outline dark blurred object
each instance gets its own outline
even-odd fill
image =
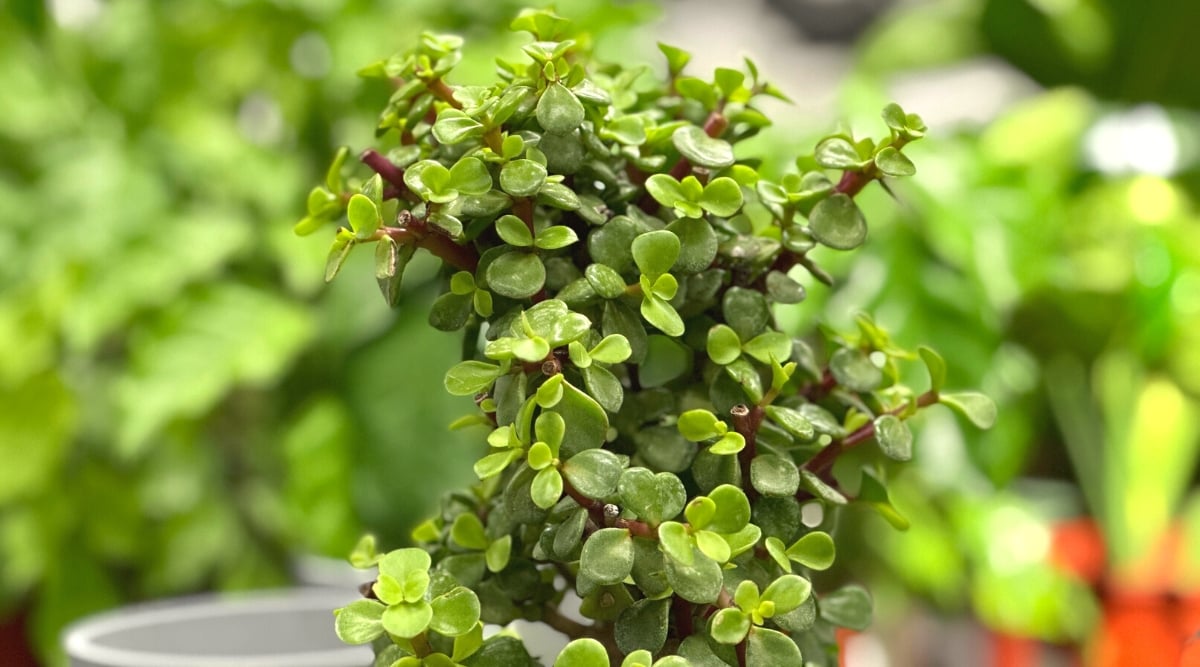
[[[1200,61],[1189,43],[1200,23],[1200,2],[1169,0],[987,0],[981,19],[981,31],[990,48],[1046,86],[1082,85],[1103,98],[1126,102],[1156,102],[1169,106],[1200,108]]]
[[[787,18],[808,37],[813,41],[849,43],[859,36],[880,15],[893,4],[894,0],[768,0],[769,5]]]

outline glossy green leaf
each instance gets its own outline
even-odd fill
[[[706,530],[697,530],[693,535],[697,546],[702,553],[708,557],[719,563],[726,563],[732,557],[732,552],[729,544],[719,535],[713,532]]]
[[[751,620],[748,615],[736,608],[726,608],[718,611],[713,617],[710,630],[711,637],[719,643],[731,645],[740,643],[746,636],[751,626]]]
[[[457,144],[469,138],[482,135],[485,127],[479,122],[460,110],[452,108],[447,108],[440,112],[432,128],[432,132],[439,143],[450,145]]]
[[[751,481],[753,488],[763,495],[787,497],[795,494],[799,487],[800,481],[799,471],[792,460],[779,456],[768,454],[760,454],[754,458],[751,464]]]
[[[727,167],[734,163],[734,157],[732,147],[728,142],[708,136],[702,128],[690,124],[679,128],[672,134],[672,141],[678,151],[695,166],[716,169]]]
[[[728,429],[727,425],[716,417],[712,412],[704,409],[692,409],[684,412],[678,416],[677,426],[681,434],[690,441],[699,442],[725,434]]]
[[[546,180],[547,172],[545,166],[529,159],[517,159],[509,162],[502,167],[500,174],[500,180],[501,188],[507,193],[515,197],[531,197],[537,194]]]
[[[573,487],[585,496],[596,499],[603,499],[615,493],[623,470],[622,462],[618,455],[606,449],[595,448],[582,451],[568,459],[563,465],[562,472]]]
[[[865,241],[867,234],[867,225],[865,219],[852,198],[844,194],[836,193],[819,202],[808,216],[810,233],[822,244],[836,250],[848,250],[858,247]]]
[[[816,433],[812,423],[803,415],[794,409],[772,405],[766,408],[767,415],[771,420],[802,441],[810,441],[815,437]]]
[[[510,561],[512,545],[512,535],[505,535],[500,538],[490,543],[487,547],[485,553],[485,560],[488,571],[495,573],[504,570]]]
[[[744,200],[741,188],[733,179],[726,177],[718,177],[710,181],[704,188],[703,193],[696,203],[702,208],[712,214],[721,217],[729,217],[734,215],[742,206]]]
[[[793,560],[808,568],[819,571],[827,569],[833,564],[836,552],[835,545],[832,539],[826,532],[814,531],[804,535],[786,550],[787,559]]]
[[[599,642],[590,638],[574,639],[567,644],[555,660],[552,667],[610,667],[608,655],[603,645]]]
[[[918,348],[919,354],[927,369],[930,377],[931,390],[938,393],[945,385],[947,369],[946,364],[941,355],[931,348],[923,346]]]
[[[667,230],[660,230],[639,235],[632,242],[632,256],[640,271],[653,278],[668,272],[677,260],[681,247],[679,237]]]
[[[636,467],[624,470],[618,484],[618,490],[621,505],[642,520],[653,525],[675,518],[682,511],[687,499],[687,495],[682,482],[677,476],[669,472],[655,473],[645,468]]]
[[[751,511],[749,502],[744,492],[738,487],[726,484],[719,486],[709,493],[708,497],[716,504],[716,512],[709,527],[715,532],[724,533],[734,533],[742,529],[750,521]]]
[[[482,195],[490,191],[493,184],[491,176],[485,164],[479,159],[472,157],[466,157],[460,159],[450,170],[450,186],[465,195],[477,196]]]
[[[444,165],[432,160],[423,160],[407,168],[404,173],[404,180],[409,189],[427,201],[443,203],[453,200],[458,194],[450,186],[450,171]]]
[[[585,278],[600,297],[606,299],[617,299],[625,293],[626,285],[624,280],[617,271],[603,264],[590,264],[585,271]]]
[[[894,148],[889,146],[881,150],[874,158],[875,163],[880,172],[892,177],[905,177],[915,175],[916,167],[908,157]]]
[[[488,540],[485,534],[483,524],[477,515],[468,512],[456,516],[451,528],[451,537],[457,544],[468,549],[483,550],[488,547]]]
[[[729,431],[722,435],[718,441],[710,446],[709,451],[715,454],[722,455],[738,454],[746,445],[745,438],[742,434],[734,431]]]
[[[475,462],[473,469],[476,475],[481,479],[487,479],[501,473],[515,460],[521,456],[521,450],[508,450],[487,455]]]
[[[710,359],[717,364],[724,365],[731,363],[740,357],[742,352],[741,342],[736,332],[729,326],[722,324],[715,325],[709,330],[706,345],[706,350]]]
[[[347,205],[347,217],[355,233],[358,238],[367,238],[379,228],[382,222],[378,209],[369,198],[361,194],[353,194]]]
[[[774,614],[785,614],[800,606],[809,596],[812,590],[812,585],[809,580],[794,574],[785,574],[772,582],[762,593],[762,600],[766,602],[773,602],[775,607]]]
[[[544,228],[536,235],[535,245],[539,248],[546,250],[554,250],[566,247],[575,243],[578,241],[578,237],[574,230],[569,227],[559,225]]]
[[[488,288],[498,294],[516,299],[528,298],[542,289],[545,283],[546,275],[545,265],[537,255],[524,252],[509,252],[498,257],[488,265],[486,273]]]
[[[722,566],[695,549],[690,564],[673,557],[666,559],[666,573],[668,582],[679,597],[697,604],[712,604],[718,597],[723,587]]]
[[[510,245],[520,247],[528,247],[533,245],[533,236],[528,227],[521,219],[513,215],[504,215],[496,220],[495,224],[496,230],[501,239]]]
[[[585,113],[584,107],[574,93],[559,83],[555,82],[548,85],[538,102],[535,112],[538,122],[546,131],[554,133],[565,133],[574,130],[582,123]]]
[[[792,341],[789,335],[776,331],[767,331],[746,342],[743,348],[746,353],[755,359],[765,364],[771,363],[772,360],[779,362],[786,362],[792,354]]]
[[[624,362],[631,356],[632,352],[629,342],[625,337],[619,334],[612,334],[604,338],[594,347],[589,352],[589,356],[597,362],[612,364]]]
[[[589,394],[607,411],[615,414],[619,412],[624,400],[624,389],[620,381],[612,372],[601,366],[592,365],[581,369],[585,386]]]
[[[557,503],[562,496],[563,486],[563,480],[558,470],[552,467],[548,467],[538,471],[531,484],[531,498],[536,506],[542,509],[548,509]]]
[[[747,641],[746,662],[746,667],[794,667],[804,664],[800,650],[792,639],[780,632],[766,628],[756,627],[750,630]]]
[[[898,461],[910,461],[912,456],[913,435],[906,422],[893,415],[886,414],[879,417],[874,421],[875,437],[882,451],[888,458]]]
[[[978,428],[989,429],[995,424],[997,413],[995,403],[988,396],[975,392],[959,392],[957,393],[943,393],[939,395],[939,402],[950,407],[965,417]]]
[[[859,169],[868,162],[861,157],[853,144],[848,140],[842,137],[828,137],[817,145],[814,156],[818,164],[824,167],[834,169]]]
[[[382,613],[381,621],[384,629],[390,634],[407,639],[411,639],[424,632],[428,627],[433,615],[433,610],[430,604],[422,600],[412,602],[406,602],[390,605]]]
[[[335,628],[338,638],[346,644],[362,644],[369,643],[383,634],[384,628],[381,620],[386,606],[374,600],[361,599],[335,611]]]
[[[597,583],[603,585],[617,584],[629,576],[633,565],[634,555],[632,540],[627,529],[603,528],[592,534],[584,543],[580,563],[580,573],[590,578]]]
[[[474,629],[480,618],[480,603],[475,593],[469,589],[461,586],[431,600],[432,614],[429,626],[434,631],[447,637],[455,637],[466,634]]]
[[[488,388],[500,374],[501,370],[499,366],[477,361],[470,360],[458,363],[448,371],[445,377],[444,384],[447,392],[455,396],[472,396]]]
[[[691,565],[694,560],[693,541],[686,527],[678,522],[667,521],[659,525],[657,532],[660,544],[664,553],[670,558],[686,565]]]
[[[569,383],[564,382],[564,391],[562,399],[553,409],[563,416],[566,426],[562,447],[562,456],[570,457],[584,450],[600,447],[606,441],[609,424],[606,412],[595,400]]]

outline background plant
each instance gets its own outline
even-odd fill
[[[823,330],[816,347],[775,329],[771,306],[802,302],[808,277],[831,280],[815,263],[813,249],[851,250],[864,242],[868,228],[853,199],[870,182],[915,173],[902,148],[926,132],[921,119],[892,104],[882,112],[889,134],[879,142],[841,133],[820,140],[811,163],[775,182],[760,177],[751,158],[735,158],[735,145],[770,124],[755,102],[781,95],[747,59],[744,70],[717,69],[711,81],[684,74],[689,54],[663,45],[670,78],[664,83],[642,83],[643,69],[590,65],[568,22],[548,11],[524,11],[511,27],[534,35],[521,62],[498,58],[499,84],[456,87],[447,81],[460,58],[461,38],[425,33],[418,47],[362,70],[397,87],[378,122],[382,145],[359,156],[374,176],[344,181],[345,152],[339,153],[295,230],[306,235],[346,215],[328,255],[326,279],[332,279],[359,246],[373,247],[377,280],[386,300],[393,302],[408,263],[420,247],[444,261],[447,291],[433,304],[428,320],[436,329],[465,330],[462,360],[444,378],[448,393],[473,397],[479,410],[455,425],[486,428],[489,451],[474,466],[480,483],[445,500],[441,512],[413,533],[422,547],[377,554],[374,538],[365,538],[351,559],[360,566],[379,565],[379,576],[362,599],[338,611],[337,632],[352,644],[379,640],[378,664],[522,664],[531,661],[512,636],[482,639],[481,624],[537,619],[575,638],[554,661],[557,666],[679,664],[791,665],[835,660],[834,626],[864,628],[870,621],[870,597],[854,585],[813,596],[810,575],[833,564],[835,547],[827,529],[845,504],[870,507],[900,528],[908,524],[888,500],[888,462],[912,458],[912,436],[905,420],[933,403],[947,404],[984,428],[995,420],[995,407],[981,394],[944,392],[946,364],[929,348],[909,352],[863,315],[852,333]],[[576,623],[557,608],[567,588],[580,594],[590,625]],[[822,519],[801,524],[802,504],[821,509]],[[918,392],[902,380],[920,373],[928,389]]]

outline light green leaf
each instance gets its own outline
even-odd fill
[[[950,407],[964,416],[977,427],[983,429],[990,429],[995,423],[997,416],[996,405],[988,396],[975,392],[961,392],[957,393],[944,393],[939,395],[939,402]]]
[[[747,660],[746,667],[794,667],[804,664],[800,650],[792,639],[780,632],[766,628],[756,627],[750,630],[747,645]]]
[[[533,480],[531,488],[531,499],[540,509],[548,509],[558,502],[562,495],[563,485],[562,477],[558,470],[552,467],[547,467],[537,472]]]
[[[382,614],[381,620],[384,629],[389,633],[406,639],[410,639],[422,633],[429,627],[429,623],[433,616],[433,610],[430,604],[422,600],[412,602],[404,602],[388,606]]]
[[[657,531],[661,548],[668,557],[686,565],[691,565],[694,559],[693,542],[687,528],[682,524],[672,521],[666,521],[659,526]]]
[[[852,143],[843,137],[828,137],[817,145],[814,156],[818,164],[824,167],[834,169],[849,169],[854,170],[859,169],[867,163],[860,155]]]
[[[445,636],[452,637],[463,635],[473,630],[479,621],[481,610],[479,601],[475,593],[470,589],[460,586],[432,600],[432,616],[429,627],[436,632]]]
[[[678,337],[683,335],[685,331],[685,326],[677,311],[667,302],[652,294],[644,294],[640,309],[641,316],[649,323],[667,335],[673,337]]]
[[[512,544],[512,535],[505,535],[500,538],[490,543],[485,552],[485,560],[488,571],[495,573],[504,570],[507,566],[510,560]]]
[[[608,655],[603,645],[599,642],[590,638],[572,640],[560,653],[554,663],[553,667],[610,667]]]
[[[347,216],[351,226],[358,238],[366,238],[372,235],[380,226],[382,222],[379,212],[374,203],[366,196],[362,194],[353,194],[347,205]]]
[[[510,214],[498,218],[495,223],[496,230],[501,239],[510,245],[518,247],[528,247],[533,245],[533,236],[526,224],[518,217]]]
[[[599,362],[612,364],[624,362],[631,356],[632,352],[629,342],[623,335],[613,334],[605,337],[594,347],[588,353],[592,359]]]
[[[684,437],[694,442],[699,442],[725,434],[728,429],[727,425],[716,417],[712,412],[704,409],[693,409],[680,414],[677,423],[677,428]]]
[[[458,363],[448,371],[445,377],[444,384],[448,393],[455,396],[472,396],[488,388],[500,374],[501,370],[499,366],[472,360]]]
[[[743,205],[743,195],[740,187],[733,179],[726,177],[718,177],[710,181],[704,188],[703,194],[697,201],[700,207],[712,214],[721,217],[732,217]]]
[[[491,176],[485,164],[479,159],[472,157],[463,157],[450,170],[450,186],[465,195],[476,196],[484,195],[491,190],[493,184]]]
[[[555,225],[544,229],[536,235],[535,245],[539,248],[546,250],[554,250],[569,246],[577,242],[578,237],[574,230],[569,227],[560,225]]]
[[[712,638],[719,643],[730,645],[738,644],[744,639],[751,626],[751,621],[748,615],[736,608],[725,608],[720,610],[714,615],[710,631]]]
[[[793,560],[810,569],[821,571],[829,568],[834,561],[836,552],[835,545],[832,539],[826,532],[816,531],[806,534],[785,550],[787,559]]]
[[[786,574],[774,580],[762,593],[762,601],[767,602],[774,602],[774,614],[785,614],[800,606],[810,595],[813,586],[809,580],[794,574]]]
[[[475,550],[485,550],[488,546],[488,540],[485,534],[484,527],[479,517],[472,512],[464,512],[456,517],[451,528],[451,538],[462,547]]]
[[[736,486],[725,484],[714,489],[708,496],[716,505],[716,512],[710,525],[711,530],[721,533],[734,533],[739,531],[749,522],[751,513],[749,502],[744,492]]]
[[[931,390],[935,392],[940,391],[945,384],[947,370],[946,363],[939,353],[929,347],[921,346],[918,351],[927,369],[930,376]]]
[[[742,350],[741,342],[736,332],[726,324],[718,324],[709,329],[706,346],[706,350],[710,359],[717,364],[724,365],[731,363],[741,356]]]
[[[732,554],[730,546],[722,537],[717,534],[707,530],[699,530],[694,533],[696,544],[700,551],[710,558],[719,563],[726,563],[730,559]]]
[[[668,272],[677,260],[681,247],[679,237],[667,230],[659,230],[639,235],[633,240],[632,247],[633,258],[640,271],[652,279]]]
[[[763,363],[771,363],[772,359],[781,363],[786,362],[792,355],[792,340],[787,334],[776,331],[767,331],[746,342],[743,350],[752,357]]]
[[[353,602],[347,606],[336,610],[335,630],[339,639],[348,644],[364,644],[372,641],[383,634],[384,630],[381,619],[386,606],[374,600],[361,599]]]
[[[908,157],[894,148],[889,146],[882,149],[874,158],[875,164],[881,172],[889,176],[898,177],[913,176],[916,172],[916,167]]]

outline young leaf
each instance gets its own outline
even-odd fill
[[[368,599],[362,599],[352,602],[347,606],[336,610],[335,630],[339,639],[348,644],[364,644],[369,643],[383,634],[384,628],[381,620],[386,606],[377,601]]]
[[[948,406],[961,414],[977,427],[981,429],[989,429],[995,424],[997,413],[995,403],[987,396],[977,392],[962,392],[958,393],[944,393],[939,395],[939,402]]]
[[[472,396],[490,386],[500,374],[501,370],[499,366],[477,361],[469,360],[460,363],[451,368],[446,374],[444,383],[446,389],[451,395],[460,396]]]
[[[475,593],[470,589],[460,586],[445,594],[434,598],[431,603],[432,615],[430,622],[430,628],[439,634],[449,637],[456,637],[467,633],[474,629],[479,621],[481,610],[479,601]]]
[[[608,655],[603,645],[595,639],[586,638],[572,640],[560,653],[554,662],[553,667],[610,667]]]
[[[535,244],[538,248],[546,250],[554,250],[566,247],[575,243],[578,241],[578,237],[574,230],[569,227],[561,225],[555,225],[544,229],[537,234]]]
[[[722,365],[728,365],[740,357],[742,352],[741,342],[736,332],[730,326],[723,324],[713,325],[709,331],[706,344],[706,350],[709,357],[713,362]]]
[[[487,168],[481,160],[473,157],[466,157],[460,159],[450,170],[450,186],[465,195],[480,196],[490,191],[492,187],[492,178]]]
[[[824,570],[831,566],[835,558],[835,545],[831,537],[825,532],[815,531],[806,534],[786,549],[786,557],[814,570]]]
[[[562,495],[563,489],[563,482],[560,472],[552,467],[547,467],[538,471],[532,482],[531,491],[531,498],[536,506],[542,509],[548,509],[558,502]]]
[[[680,249],[680,240],[676,235],[666,230],[660,230],[643,234],[634,239],[632,245],[632,252],[633,258],[640,271],[653,279],[670,271],[679,255]]]
[[[366,238],[372,235],[380,226],[382,222],[376,205],[366,196],[362,194],[353,194],[350,199],[347,206],[347,217],[357,238]]]
[[[751,620],[747,614],[736,608],[725,608],[718,611],[713,618],[710,633],[711,637],[718,643],[732,645],[740,643],[746,636],[751,626]]]
[[[800,606],[810,595],[813,586],[809,580],[794,574],[786,574],[774,580],[762,593],[762,601],[767,602],[774,602],[775,614],[785,614]]]
[[[898,177],[913,176],[916,172],[916,167],[907,156],[898,151],[893,147],[889,146],[882,149],[874,158],[875,164],[881,172],[889,176]]]
[[[945,384],[947,369],[944,359],[936,351],[929,347],[921,346],[918,351],[929,373],[932,391],[939,392]]]
[[[382,613],[381,621],[384,629],[390,634],[406,639],[410,639],[424,632],[428,627],[433,615],[432,606],[423,600],[412,602],[404,602],[388,606]]]
[[[894,415],[886,414],[877,418],[874,423],[875,436],[882,452],[889,458],[896,461],[907,461],[912,459],[912,447],[913,437],[911,431],[906,423]]]
[[[451,537],[457,544],[468,549],[483,550],[488,547],[488,540],[485,534],[483,524],[477,515],[468,512],[456,516],[451,528]]]
[[[709,182],[704,188],[703,193],[696,203],[702,208],[712,214],[721,217],[732,217],[743,205],[743,195],[740,187],[733,179],[726,177],[718,177]]]

